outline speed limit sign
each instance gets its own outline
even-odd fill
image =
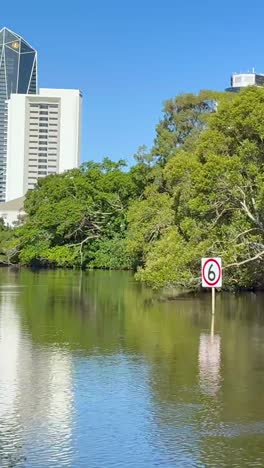
[[[202,271],[202,287],[210,288],[214,288],[221,287],[222,285],[222,263],[221,258],[202,258],[201,273]]]

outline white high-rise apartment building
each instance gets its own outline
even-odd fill
[[[39,179],[51,174],[60,173],[80,166],[81,126],[82,96],[79,90],[49,89],[40,89],[38,94],[12,94],[8,102],[8,124],[7,157],[6,202],[24,196],[29,189],[33,189]]]

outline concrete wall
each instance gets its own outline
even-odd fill
[[[243,87],[256,84],[256,81],[255,74],[251,73],[253,74],[246,73],[248,74],[236,74],[232,75],[232,82],[234,87]]]
[[[26,95],[18,94],[13,94],[12,97],[8,102],[8,128],[7,151],[7,166],[6,201],[18,198],[24,195],[24,169],[25,159],[24,155],[25,151],[25,117]]]
[[[60,146],[59,169],[60,173],[73,168],[79,167],[80,163],[81,143],[81,122],[82,102],[82,98],[79,90],[44,89],[42,87],[39,91],[41,96],[59,97],[61,98],[60,131]]]

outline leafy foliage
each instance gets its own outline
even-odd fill
[[[175,155],[175,150],[182,147],[191,148],[199,135],[206,127],[209,116],[216,111],[219,98],[224,96],[223,94],[211,91],[201,91],[198,95],[190,94],[184,94],[177,96],[173,99],[167,100],[164,105],[164,117],[159,123],[156,128],[156,136],[153,147],[151,152],[154,158],[158,160],[161,165],[165,164],[171,156]]]
[[[21,263],[33,265],[78,266],[85,267],[89,265],[99,267],[109,267],[113,265],[120,268],[129,266],[125,257],[123,266],[120,250],[116,249],[118,261],[112,258],[112,263],[105,258],[107,249],[112,245],[112,255],[115,256],[114,242],[117,243],[117,235],[121,242],[124,237],[127,225],[126,212],[129,202],[137,193],[137,187],[132,179],[131,174],[122,170],[124,166],[123,161],[116,163],[106,159],[101,163],[87,163],[79,170],[72,170],[60,175],[56,175],[40,180],[36,189],[28,193],[25,204],[27,215],[26,221],[22,227],[18,228],[17,244],[18,258]],[[101,257],[97,252],[102,244]]]
[[[205,256],[222,256],[225,269],[225,286],[229,288],[248,288],[263,287],[264,269],[263,263],[264,251],[264,174],[263,170],[264,158],[264,89],[249,88],[236,96],[220,102],[218,111],[211,116],[208,122],[208,128],[203,131],[191,151],[182,149],[169,159],[163,170],[163,177],[168,195],[173,202],[174,219],[147,252],[144,266],[139,273],[139,278],[157,287],[173,284],[196,288],[199,284],[200,257]],[[145,200],[141,202],[143,207],[148,199],[147,195]],[[131,228],[137,230],[134,222]]]
[[[136,164],[127,171],[124,161],[113,162],[106,158],[102,163],[87,162],[81,168],[40,180],[35,190],[27,194],[25,205],[27,216],[23,224],[12,231],[0,226],[0,253],[2,262],[30,265],[113,269],[137,269],[137,279],[146,282],[155,288],[172,287],[198,288],[200,283],[200,259],[204,256],[221,256],[224,264],[224,284],[226,288],[263,288],[264,281],[264,88],[249,87],[238,94],[203,91],[196,95],[181,95],[165,103],[164,115],[157,127],[153,148],[140,147],[135,156]]]

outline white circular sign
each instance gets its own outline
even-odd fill
[[[221,258],[203,258],[202,261],[202,286],[205,287],[221,287],[222,285],[222,271]]]

